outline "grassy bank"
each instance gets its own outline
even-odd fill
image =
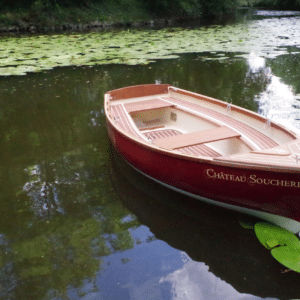
[[[71,0],[41,0],[32,1],[28,0],[26,5],[22,1],[23,5],[10,7],[8,1],[3,0],[7,5],[0,5],[0,32],[10,32],[19,31],[23,32],[46,31],[57,31],[69,29],[87,29],[93,27],[98,27],[128,25],[140,25],[161,22],[168,20],[191,18],[213,18],[223,14],[232,13],[237,6],[237,0],[214,0],[210,1],[202,0],[120,0],[103,1],[105,0],[84,1],[79,4]]]
[[[196,18],[204,20],[211,20],[217,17],[234,14],[237,8],[242,7],[259,7],[267,9],[279,9],[300,10],[300,0],[188,0],[85,0],[81,1],[77,0],[17,0],[13,1],[5,0],[0,0],[0,32],[30,32],[74,30],[83,30],[95,27],[122,26],[136,26],[156,24],[164,25],[171,21]]]
[[[93,4],[87,7],[80,7],[76,6],[70,7],[62,7],[58,5],[54,6],[47,6],[40,0],[31,5],[28,9],[24,8],[14,9],[7,9],[1,12],[0,17],[0,29],[4,30],[13,31],[17,30],[24,31],[57,30],[75,27],[81,29],[87,26],[104,26],[113,23],[124,23],[135,20],[137,22],[141,22],[149,19],[150,15],[137,6],[135,4],[136,0],[127,0],[120,5],[113,1],[109,2],[109,5],[105,3]]]

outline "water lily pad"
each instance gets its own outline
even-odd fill
[[[248,220],[240,220],[239,223],[243,228],[248,229],[254,229],[254,225],[255,225],[254,223]]]
[[[36,36],[5,39],[1,40],[0,53],[0,75],[13,75],[17,73],[12,69],[19,65],[30,65],[34,67],[26,72],[34,72],[42,70],[45,65],[53,68],[57,66],[101,64],[144,64],[151,60],[171,58],[177,58],[177,54],[215,52],[215,60],[227,59],[226,53],[235,53],[247,57],[252,52],[261,57],[275,57],[287,53],[287,47],[297,47],[300,43],[300,32],[295,24],[299,19],[292,18],[258,20],[244,24],[243,23],[223,26],[202,27],[193,29],[185,28],[170,28],[158,30],[135,30],[115,32],[95,32],[73,35]]]
[[[300,242],[298,238],[292,233],[282,228],[272,224],[268,223],[258,222],[260,223],[256,223],[254,227],[255,233],[261,244],[269,250],[279,246],[286,246],[290,249],[298,249],[300,252]]]
[[[300,273],[300,250],[298,249],[292,249],[287,246],[281,246],[283,247],[278,247],[271,250],[271,253],[274,258],[283,265],[288,268],[292,270]]]

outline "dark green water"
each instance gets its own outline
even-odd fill
[[[238,300],[271,299],[294,299],[300,297],[300,275],[294,272],[282,273],[285,268],[277,263],[256,239],[253,230],[241,226],[247,218],[239,214],[206,205],[176,194],[145,179],[129,168],[113,150],[108,139],[103,108],[103,95],[106,91],[124,86],[155,82],[156,80],[237,104],[243,107],[259,112],[298,130],[299,126],[300,55],[293,53],[266,60],[254,57],[253,61],[234,57],[223,60],[204,60],[203,56],[213,58],[215,53],[183,54],[177,59],[162,60],[145,66],[108,65],[104,66],[57,68],[51,71],[20,76],[0,78],[0,197],[1,201],[0,238],[0,299],[219,299]]]

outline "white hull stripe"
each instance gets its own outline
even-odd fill
[[[160,181],[146,174],[130,164],[126,161],[131,167],[148,178],[168,188],[192,198],[224,208],[229,209],[250,215],[264,220],[275,224],[292,232],[296,234],[296,233],[300,232],[300,223],[294,220],[290,219],[286,217],[276,215],[269,213],[256,210],[242,207],[230,204],[228,204],[197,195],[190,193],[167,184]]]

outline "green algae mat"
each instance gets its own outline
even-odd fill
[[[169,28],[158,30],[141,30],[137,29],[106,32],[94,32],[81,34],[57,35],[47,35],[20,37],[0,38],[0,76],[17,75],[24,75],[30,72],[37,72],[65,66],[88,66],[104,64],[125,64],[129,65],[148,64],[159,59],[169,59],[178,58],[178,54],[189,53],[203,53],[207,52],[214,54],[202,59],[228,59],[226,53],[235,53],[235,58],[248,57],[251,52],[258,56],[272,58],[283,54],[290,53],[291,46],[295,54],[300,52],[300,30],[299,32],[300,17],[290,17],[288,18],[272,18],[231,25],[202,27],[194,29],[180,28]]]

